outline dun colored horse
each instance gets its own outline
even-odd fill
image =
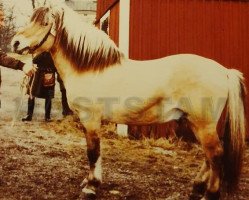
[[[96,195],[96,191],[102,180],[102,174],[100,148],[100,139],[97,132],[101,125],[101,120],[126,124],[143,124],[162,123],[170,121],[183,119],[188,122],[204,151],[206,158],[203,165],[194,182],[194,192],[199,192],[199,195],[190,195],[191,199],[213,200],[219,199],[220,186],[225,184],[230,188],[235,188],[238,182],[241,168],[245,134],[245,118],[244,109],[245,91],[243,74],[234,69],[228,69],[212,60],[195,55],[185,54],[169,56],[161,59],[146,61],[137,61],[126,58],[109,37],[103,32],[94,27],[83,22],[77,14],[65,5],[52,5],[36,9],[33,14],[29,25],[15,35],[12,42],[15,52],[22,54],[38,54],[43,51],[50,51],[54,60],[55,65],[65,84],[71,106],[75,109],[84,125],[87,144],[87,154],[90,166],[90,173],[83,182],[85,186],[82,191],[89,195]],[[226,119],[224,125],[224,135],[221,139],[217,133],[216,127],[224,109],[226,113]]]

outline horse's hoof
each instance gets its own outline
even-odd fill
[[[89,185],[85,186],[82,190],[82,191],[85,195],[87,199],[95,199],[96,197],[96,189],[92,186],[87,186]]]

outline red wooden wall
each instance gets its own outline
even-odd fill
[[[196,54],[213,59],[225,66],[229,68],[235,68],[241,70],[244,74],[246,79],[249,80],[249,0],[130,0],[130,48],[129,52],[130,58],[138,60],[144,60],[158,58],[174,54],[185,53],[191,53]],[[111,12],[116,12],[110,23],[113,23],[112,34],[119,29],[116,21],[118,16],[118,11],[116,6],[116,11],[112,8],[114,0],[99,0],[98,4],[98,16],[100,16],[107,7],[111,8]],[[148,130],[156,132],[156,137],[165,135],[165,126],[160,125],[151,127],[132,127],[146,135]],[[246,82],[247,87],[249,90],[249,81]],[[247,104],[247,113],[249,113],[249,107]],[[116,37],[110,36],[117,42]]]
[[[96,21],[95,23],[98,28],[100,27],[100,20],[107,11],[110,10],[110,14],[109,29],[109,35],[112,40],[118,45],[119,43],[119,10],[120,6],[119,0],[104,0],[106,1],[99,0],[97,6],[97,14]]]
[[[115,3],[112,8],[110,14],[110,22],[109,33],[111,39],[112,37],[112,39],[118,46],[119,42],[119,13],[120,5],[119,1]]]
[[[97,12],[96,21],[98,22],[103,15],[109,10],[113,8],[111,7],[116,3],[120,1],[118,0],[98,0],[97,5]]]
[[[152,0],[131,0],[130,21],[130,58],[138,60],[144,60],[158,58],[174,54],[185,53],[191,53],[201,55],[215,60],[229,68],[235,68],[240,70],[244,73],[246,80],[249,80],[249,1],[247,0]],[[156,126],[157,132],[157,137],[165,134],[166,126]],[[247,88],[249,88],[249,81],[246,81]],[[249,107],[247,104],[247,113],[249,113]],[[146,134],[144,128],[139,128]]]
[[[192,53],[211,58],[230,68],[235,68],[240,69],[248,75],[249,71],[248,65],[249,65],[249,1],[231,0],[163,0],[131,0],[130,27],[130,57],[134,59],[144,60],[149,59],[158,58],[174,54],[185,53]]]

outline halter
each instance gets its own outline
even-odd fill
[[[51,30],[53,26],[51,26],[49,30],[46,34],[44,38],[39,42],[41,43],[39,43],[32,48],[29,48],[29,53],[33,54],[33,52],[43,45],[47,40],[48,37],[51,32]]]

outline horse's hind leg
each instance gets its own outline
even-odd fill
[[[207,188],[207,183],[209,178],[210,172],[210,166],[208,161],[206,160],[205,160],[202,165],[201,169],[195,178],[192,192],[189,199],[192,200],[198,200],[203,197]]]
[[[198,129],[196,133],[199,140],[202,146],[206,156],[206,160],[203,166],[201,171],[197,177],[196,185],[205,184],[206,182],[206,189],[205,194],[202,200],[218,200],[220,196],[220,179],[221,161],[223,153],[223,149],[218,136],[216,129],[216,125],[212,124]]]
[[[82,185],[86,185],[85,186],[82,191],[86,194],[89,195],[96,195],[96,191],[98,187],[101,183],[102,179],[102,168],[101,164],[100,147],[100,139],[96,131],[95,130],[87,129],[85,132],[86,139],[87,145],[87,154],[89,162],[90,168],[89,174],[88,175],[84,180],[82,183]]]

